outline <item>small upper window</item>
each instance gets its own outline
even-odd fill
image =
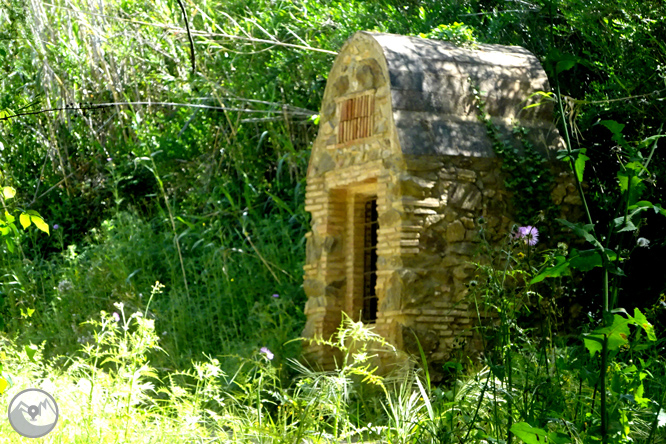
[[[374,94],[366,94],[354,98],[348,99],[340,103],[340,122],[338,130],[338,143],[344,143],[363,138],[372,136],[373,124],[374,102]]]

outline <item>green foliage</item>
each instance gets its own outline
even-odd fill
[[[247,0],[192,2],[184,4],[193,33],[197,71],[191,74],[189,47],[178,2],[106,1],[103,13],[84,2],[23,2],[4,0],[0,13],[0,160],[4,172],[2,197],[21,211],[5,213],[0,225],[7,249],[19,247],[19,254],[0,254],[0,303],[7,335],[16,337],[20,348],[3,339],[3,366],[0,390],[17,390],[49,377],[61,391],[71,417],[64,418],[60,440],[70,442],[117,442],[139,437],[155,441],[332,442],[337,438],[387,439],[393,442],[600,442],[663,442],[666,373],[658,317],[663,315],[664,276],[640,274],[663,256],[666,233],[662,221],[666,171],[661,145],[666,83],[665,4],[657,0],[410,1],[336,2]],[[308,219],[302,207],[309,148],[317,130],[317,113],[334,54],[352,33],[361,29],[443,38],[460,45],[495,43],[524,46],[540,59],[556,92],[543,97],[559,108],[559,126],[569,143],[560,158],[571,163],[576,180],[585,181],[589,220],[561,222],[590,245],[541,250],[508,239],[505,251],[479,269],[484,278],[474,292],[487,309],[498,313],[497,323],[482,331],[489,346],[483,365],[447,387],[432,389],[426,373],[407,372],[394,384],[374,374],[370,356],[348,351],[337,372],[325,374],[285,366],[300,351],[294,339],[303,327],[301,276]],[[498,134],[481,108],[480,117],[486,123],[523,222],[540,212],[550,221],[548,174],[520,128],[512,135]],[[586,294],[591,323],[580,323],[585,335],[577,345],[557,343],[561,302],[575,291]],[[32,210],[58,225],[54,236],[36,236],[29,224],[44,232],[50,228]],[[122,325],[110,314],[90,324],[101,310],[123,314]],[[66,364],[47,366],[57,355],[70,353]],[[294,371],[304,373],[292,387],[285,383]],[[348,325],[341,330],[365,336],[360,326]],[[590,279],[584,288],[573,279],[582,272]],[[272,361],[257,350],[267,346],[275,355]],[[634,313],[609,312],[621,303]],[[522,150],[505,142],[508,137],[522,141]],[[162,293],[152,291],[157,280],[166,284]],[[12,189],[27,197],[18,203]]]
[[[616,314],[614,314],[612,323],[606,327],[599,328],[590,333],[584,335],[585,346],[593,357],[597,352],[601,352],[604,347],[609,351],[615,351],[628,343],[629,337],[629,324],[634,318],[628,319]]]
[[[596,122],[617,120],[623,115],[638,116],[622,130],[627,140],[647,140],[655,128],[650,110],[660,96],[644,96],[645,104],[621,100],[624,86],[637,96],[659,88],[661,47],[651,34],[660,30],[659,3],[595,3],[584,9],[580,3],[545,1],[507,5],[494,2],[310,2],[238,1],[224,3],[196,3],[186,6],[196,45],[197,73],[191,76],[186,33],[177,32],[164,39],[161,27],[139,26],[125,19],[153,23],[183,23],[177,3],[160,2],[150,8],[135,2],[107,2],[104,20],[88,12],[87,4],[36,7],[13,2],[4,15],[1,63],[2,109],[9,115],[57,107],[60,111],[3,120],[0,126],[0,161],[5,164],[12,183],[34,196],[32,207],[62,227],[53,241],[31,237],[23,248],[31,261],[24,273],[18,263],[5,264],[19,278],[22,294],[39,294],[39,307],[54,307],[54,333],[78,305],[66,303],[55,289],[62,280],[48,274],[60,267],[59,255],[75,244],[78,252],[87,251],[103,221],[115,219],[119,211],[138,215],[154,231],[166,230],[177,248],[167,247],[167,235],[154,245],[165,245],[164,255],[150,253],[161,264],[141,264],[130,270],[102,261],[99,276],[108,265],[110,276],[144,283],[139,292],[157,278],[167,284],[167,311],[184,332],[187,319],[202,319],[181,308],[198,293],[197,276],[220,274],[203,267],[213,259],[203,260],[187,251],[188,238],[194,253],[214,241],[225,255],[253,255],[244,265],[269,276],[259,289],[244,285],[233,319],[246,319],[256,294],[294,294],[295,307],[304,299],[297,285],[307,218],[303,210],[304,178],[316,124],[310,117],[316,115],[333,54],[351,33],[363,29],[448,38],[461,43],[485,42],[524,45],[545,61],[544,66],[560,76],[559,83],[568,100],[569,122],[589,141],[591,134],[618,128]],[[506,163],[518,210],[531,217],[546,205],[546,176],[528,145],[523,156],[514,156],[513,148],[499,142],[494,145],[516,161]],[[572,149],[579,177],[614,191],[617,180],[635,183],[637,172],[613,170],[602,182],[597,145]],[[233,328],[217,337],[244,341],[245,328],[233,321]],[[658,190],[651,178],[643,175],[646,201]],[[212,227],[220,219],[218,236],[197,236],[203,226]],[[108,299],[109,293],[82,281],[86,292]],[[661,160],[658,149],[652,157],[654,176],[660,177]],[[592,193],[592,197],[610,205],[609,193]],[[206,299],[227,287],[214,284]],[[186,105],[147,106],[146,101]],[[121,294],[128,289],[119,284],[108,287]],[[626,146],[644,153],[647,148],[630,143]],[[134,103],[97,107],[108,102]],[[660,235],[650,237],[657,247]],[[212,350],[217,340],[206,340]],[[289,289],[277,289],[287,280]],[[44,325],[44,316],[32,325]],[[520,130],[514,137],[526,140]],[[94,283],[109,285],[104,278]]]
[[[526,443],[623,442],[652,439],[657,436],[660,412],[666,396],[666,388],[661,381],[666,363],[660,355],[664,342],[643,312],[636,307],[632,316],[620,309],[606,315],[600,322],[594,322],[578,345],[560,343],[555,333],[562,317],[556,298],[573,282],[562,273],[545,282],[534,277],[543,275],[543,266],[535,264],[530,246],[510,235],[506,244],[495,250],[490,248],[484,253],[484,263],[478,265],[480,277],[472,290],[472,298],[478,305],[479,319],[484,322],[480,330],[486,343],[485,369],[465,388],[464,398],[449,408],[475,412],[464,419],[465,425],[440,424],[446,434],[467,442],[465,438],[508,441],[517,438]],[[554,251],[540,251],[543,256],[563,262],[566,254],[563,246]],[[588,230],[570,224],[582,234],[589,234]],[[581,265],[567,268],[588,271]]]
[[[559,219],[557,220],[594,247],[590,250],[580,251],[573,249],[567,258],[561,255],[554,256],[547,260],[541,272],[532,279],[531,283],[537,283],[548,277],[557,277],[571,274],[569,269],[577,269],[581,271],[587,271],[600,266],[606,274],[603,297],[603,309],[605,313],[613,309],[617,300],[617,285],[614,286],[613,293],[609,295],[608,274],[613,274],[617,279],[626,275],[623,269],[629,254],[636,247],[646,247],[649,242],[645,239],[638,238],[639,229],[646,224],[646,211],[652,210],[654,214],[666,215],[660,203],[655,204],[646,200],[641,200],[646,192],[646,180],[651,174],[648,168],[656,147],[656,142],[662,135],[650,137],[642,141],[638,146],[651,147],[651,153],[646,157],[625,140],[622,131],[625,126],[614,121],[600,122],[613,133],[613,139],[623,147],[618,158],[622,167],[617,174],[617,203],[614,215],[608,223],[608,234],[603,237],[597,234],[597,228],[591,219],[589,208],[584,200],[589,224],[575,223]],[[579,160],[584,152],[578,153],[578,158],[574,163],[571,148],[567,143],[567,157],[571,164],[574,173],[580,180],[585,159],[580,165]],[[630,251],[627,247],[627,234],[634,234],[635,245]]]
[[[553,206],[550,196],[553,181],[553,177],[545,157],[539,153],[526,137],[528,131],[524,128],[515,127],[511,138],[502,134],[485,110],[485,102],[477,86],[473,85],[472,90],[475,106],[478,112],[478,118],[486,127],[487,133],[492,143],[493,150],[497,156],[502,161],[501,170],[505,175],[504,186],[511,193],[517,220],[524,221],[531,221],[536,213],[553,214]]]
[[[423,38],[442,40],[449,41],[460,47],[475,48],[477,45],[477,40],[474,34],[474,30],[463,23],[454,22],[453,24],[449,25],[442,24],[426,33],[420,33],[419,36]]]
[[[511,432],[521,439],[527,444],[551,443],[556,444],[567,444],[571,442],[570,437],[563,433],[559,432],[546,432],[545,430],[531,426],[525,422],[520,422],[514,424],[511,428]]]
[[[19,232],[15,224],[16,218],[10,214],[5,201],[16,197],[16,190],[10,186],[1,187],[0,194],[0,202],[4,210],[4,219],[0,219],[0,233],[5,239],[6,245],[10,253],[14,253],[14,246],[15,242],[11,236],[19,237]],[[20,213],[19,218],[20,223],[25,231],[33,222],[37,228],[49,235],[49,228],[39,213],[33,210],[28,210]],[[0,395],[12,384],[11,378],[4,374],[0,362]],[[31,345],[26,345],[25,350],[28,355],[29,359],[34,361],[35,348]],[[26,318],[31,317],[35,310],[28,307],[25,312],[20,308],[21,317]],[[5,319],[1,310],[0,313],[0,327],[5,326]],[[0,293],[0,309],[5,305],[4,297]]]
[[[35,360],[17,351],[15,345],[4,337],[0,343],[0,355],[5,363],[11,366],[15,375],[12,388],[7,391],[1,402],[6,409],[9,400],[17,393],[25,388],[38,386],[52,394],[57,399],[60,414],[58,427],[48,436],[52,439],[76,443],[97,442],[102,443],[122,441],[130,442],[149,437],[166,442],[177,442],[185,436],[195,438],[205,433],[205,429],[189,415],[203,414],[203,404],[197,403],[188,410],[178,404],[179,397],[169,402],[181,408],[176,417],[167,414],[157,400],[148,395],[154,394],[159,383],[156,372],[148,358],[151,351],[159,350],[158,338],[154,330],[154,320],[145,318],[139,311],[128,315],[120,306],[121,321],[110,314],[102,312],[101,319],[89,321],[96,328],[90,343],[82,344],[78,354],[52,361],[45,360],[43,354],[43,344],[35,349]],[[13,431],[7,421],[0,428],[3,436],[12,436],[12,442],[29,442]],[[202,395],[207,386],[202,386],[198,395]],[[171,386],[172,391],[184,388]]]

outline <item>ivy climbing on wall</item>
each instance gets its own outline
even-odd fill
[[[479,119],[485,126],[494,152],[502,161],[501,169],[505,176],[504,181],[504,186],[512,195],[514,209],[517,220],[522,223],[535,222],[534,216],[551,219],[559,208],[552,201],[550,196],[554,180],[552,172],[545,157],[539,153],[527,137],[528,129],[517,125],[513,129],[513,139],[508,139],[492,121],[486,110],[486,104],[477,85],[472,81],[472,92]]]

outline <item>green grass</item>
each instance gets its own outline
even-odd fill
[[[226,357],[240,364],[233,375],[224,374],[217,359],[192,363],[190,370],[165,374],[161,379],[149,360],[151,352],[161,352],[153,321],[139,312],[129,313],[118,303],[119,322],[110,314],[102,311],[100,319],[90,322],[95,332],[91,341],[70,357],[45,360],[40,349],[32,360],[7,339],[3,338],[0,347],[5,368],[14,385],[1,396],[0,406],[4,409],[15,394],[28,387],[42,388],[52,394],[59,405],[60,419],[55,429],[41,441],[51,443],[174,442],[332,442],[353,437],[368,437],[387,428],[353,422],[350,410],[358,384],[352,376],[371,376],[370,383],[384,388],[381,378],[368,373],[362,356],[368,343],[385,344],[383,340],[349,320],[339,334],[360,344],[353,357],[349,347],[339,346],[346,357],[344,365],[337,372],[315,372],[294,361],[290,364],[301,373],[293,387],[283,388],[275,361],[257,350],[251,357]],[[15,434],[6,420],[0,423],[0,436],[12,442],[33,442]]]
[[[147,222],[130,213],[121,212],[94,231],[82,249],[72,245],[58,257],[21,264],[16,257],[6,256],[2,258],[7,269],[19,270],[4,277],[4,289],[8,296],[13,330],[22,332],[20,343],[48,341],[45,352],[48,357],[72,351],[80,341],[90,336],[90,329],[80,324],[102,310],[113,312],[113,303],[122,302],[130,310],[146,310],[151,288],[157,280],[167,287],[150,301],[149,314],[156,319],[156,327],[170,358],[162,358],[161,367],[179,368],[202,354],[244,352],[258,346],[268,346],[282,356],[298,354],[298,344],[283,345],[299,334],[304,322],[302,307],[304,299],[300,286],[302,257],[296,253],[303,245],[292,241],[293,228],[278,221],[261,221],[260,225],[246,224],[246,240],[218,221],[200,222],[190,228],[182,224],[179,234],[184,251],[184,263],[189,282],[189,294],[185,291],[178,257],[174,250],[173,238],[160,219]],[[21,318],[20,308],[33,307],[36,311],[30,319]]]
[[[42,346],[32,359],[6,337],[0,341],[0,354],[6,374],[10,373],[13,386],[0,396],[0,409],[5,410],[11,397],[25,388],[38,387],[50,392],[59,404],[60,418],[57,427],[40,442],[51,443],[147,443],[151,442],[318,443],[373,441],[401,444],[412,443],[476,443],[503,442],[510,424],[539,428],[564,443],[593,443],[598,437],[595,421],[595,387],[585,370],[586,351],[578,347],[553,347],[554,362],[546,368],[539,353],[528,345],[513,350],[513,377],[510,383],[493,359],[440,387],[432,387],[428,374],[409,358],[402,356],[403,365],[384,377],[376,375],[372,360],[380,348],[387,352],[393,348],[363,325],[346,319],[328,345],[339,349],[343,358],[334,372],[315,371],[292,359],[287,362],[297,376],[285,383],[275,358],[257,349],[245,356],[236,355],[193,361],[187,370],[174,372],[156,371],[150,357],[163,353],[153,320],[141,312],[132,312],[117,304],[117,317],[105,311],[89,323],[94,335],[75,354],[50,360],[44,359]],[[657,357],[642,380],[645,385],[644,395],[655,399],[654,404],[618,399],[619,409],[631,417],[629,437],[635,442],[654,444],[665,443],[666,417],[656,415],[655,406],[663,405],[665,371],[664,359]],[[15,435],[7,420],[0,421],[0,442],[35,442]],[[609,370],[612,380],[633,375],[627,365],[617,359]],[[221,358],[235,362],[235,371],[227,374],[221,367]],[[513,442],[533,442],[519,426]],[[622,395],[621,386],[628,381],[617,381],[610,396]],[[161,290],[157,284],[153,289],[153,297]],[[511,398],[514,410],[505,408]],[[650,357],[643,353],[642,364]],[[619,438],[611,442],[630,442]]]
[[[579,126],[583,138],[570,149],[585,148],[590,159],[584,177],[591,185],[590,195],[611,220],[619,199],[617,167],[624,169],[638,145],[645,153],[635,158],[658,179],[664,166],[654,143],[654,158],[640,141],[661,131],[657,104],[664,77],[658,75],[664,48],[656,39],[662,8],[658,2],[607,2],[609,21],[598,20],[599,10],[565,2],[516,3],[514,12],[499,12],[487,2],[403,2],[358,2],[245,0],[184,2],[196,35],[197,74],[189,75],[189,46],[185,35],[130,21],[182,25],[182,14],[176,2],[106,1],[103,12],[80,0],[49,2],[8,0],[0,11],[0,113],[116,101],[157,101],[241,108],[248,112],[191,109],[187,107],[123,105],[85,113],[73,110],[12,119],[0,125],[1,185],[15,186],[19,195],[9,204],[38,210],[55,229],[49,238],[29,230],[19,236],[20,250],[12,254],[0,243],[0,311],[4,324],[0,360],[15,384],[0,397],[0,412],[14,393],[28,387],[44,387],[58,398],[62,414],[58,428],[41,442],[224,442],[305,443],[368,440],[403,443],[545,444],[549,441],[598,444],[603,427],[609,443],[659,444],[665,441],[666,370],[663,333],[653,342],[633,323],[622,347],[591,356],[581,338],[557,338],[558,304],[549,295],[573,294],[577,284],[563,280],[549,288],[520,286],[535,273],[529,263],[501,254],[481,268],[475,295],[481,309],[501,310],[497,320],[479,331],[488,342],[482,361],[448,363],[449,380],[434,388],[426,370],[409,361],[393,375],[374,376],[372,354],[380,340],[359,324],[345,323],[340,334],[367,346],[367,356],[343,340],[341,366],[334,372],[317,372],[299,364],[299,335],[304,323],[302,274],[308,218],[303,206],[309,148],[318,128],[308,118],[317,111],[334,54],[349,35],[362,28],[406,34],[431,33],[470,40],[524,45],[544,61],[545,68],[576,63],[549,80],[567,95],[601,104],[602,111],[581,102],[559,121]],[[640,292],[616,274],[607,287],[631,300]],[[663,237],[661,221],[646,223],[635,223],[656,247]],[[666,305],[654,285],[647,318],[654,321]],[[610,133],[596,121],[615,118],[627,123],[624,136]],[[623,145],[612,168],[595,162],[617,143]],[[4,419],[0,424],[1,442],[22,442]],[[603,320],[592,318],[582,326],[585,333],[603,327]],[[278,43],[306,44],[330,53],[289,48]],[[29,343],[40,344],[34,363],[23,350]],[[650,178],[647,199],[664,200]],[[259,351],[263,346],[275,353],[272,361]],[[635,240],[623,230],[625,246]]]

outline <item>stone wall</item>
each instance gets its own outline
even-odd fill
[[[310,161],[306,194],[306,211],[310,212],[312,229],[307,237],[304,290],[308,298],[305,311],[308,320],[302,336],[329,338],[340,325],[342,310],[354,318],[358,318],[352,294],[358,286],[354,281],[354,271],[349,269],[354,245],[349,227],[354,225],[352,209],[356,195],[376,195],[380,215],[386,215],[394,204],[387,194],[390,182],[403,166],[400,150],[396,145],[386,63],[378,45],[369,38],[365,43],[354,45],[341,51],[341,57],[332,69],[320,116],[320,131],[314,145]],[[369,93],[374,97],[374,112],[372,118],[372,136],[344,144],[338,144],[338,130],[340,123],[339,98],[346,99]],[[400,254],[400,239],[395,228],[389,226],[380,217],[378,234],[379,254],[383,257]],[[313,345],[305,348],[305,358],[330,368],[335,357],[328,348]],[[377,293],[381,295],[386,282],[384,275],[385,267],[379,264]]]
[[[485,258],[480,255],[479,219],[482,217],[486,238],[492,245],[498,245],[506,239],[514,224],[526,224],[512,218],[513,211],[512,196],[504,187],[500,160],[496,158],[442,157],[413,156],[406,158],[406,170],[390,185],[389,200],[394,200],[394,208],[402,207],[402,212],[393,216],[413,241],[409,249],[405,249],[398,260],[393,261],[384,295],[380,308],[386,321],[393,324],[384,329],[396,346],[406,351],[419,354],[414,337],[415,333],[431,364],[447,362],[454,350],[466,346],[478,352],[481,348],[479,338],[473,335],[476,313],[467,300],[468,284],[475,275],[475,263],[483,263]],[[572,177],[553,165],[552,170],[555,177],[551,196],[553,203],[560,205],[561,211],[560,217],[577,217],[580,213],[580,200]]]
[[[306,194],[306,211],[310,212],[312,229],[307,238],[304,290],[308,298],[305,308],[307,322],[302,336],[329,338],[340,325],[343,310],[353,319],[358,319],[359,272],[358,268],[359,204],[370,196],[376,197],[379,216],[377,277],[378,315],[373,329],[398,348],[417,354],[415,334],[431,363],[446,361],[452,351],[465,345],[478,350],[481,345],[472,330],[476,316],[466,300],[467,285],[475,273],[474,263],[479,245],[477,220],[483,217],[490,243],[500,243],[514,224],[511,195],[504,189],[499,159],[485,153],[491,143],[485,131],[476,131],[474,136],[483,150],[469,149],[476,155],[408,154],[401,148],[395,123],[389,71],[382,47],[369,35],[360,35],[343,47],[331,71],[321,110],[319,134],[312,149]],[[372,133],[356,140],[338,137],[342,105],[348,100],[367,95],[373,98]],[[556,180],[552,194],[553,202],[562,206],[563,215],[572,215],[579,204],[572,177],[552,165]],[[304,349],[305,358],[329,369],[337,356],[325,347],[312,344]],[[550,133],[547,144],[559,139],[551,124],[532,122],[541,138]],[[489,96],[489,109],[494,105]]]

